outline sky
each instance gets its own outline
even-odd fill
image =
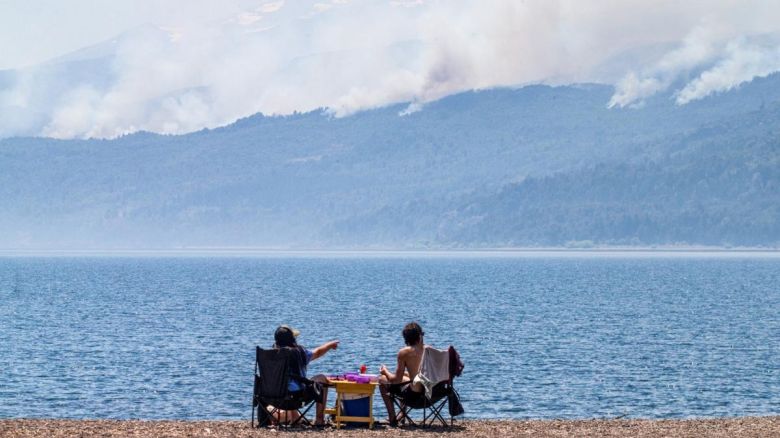
[[[37,64],[64,54],[114,37],[122,32],[148,24],[170,25],[206,23],[212,19],[229,18],[253,7],[258,2],[233,0],[190,0],[184,1],[162,0],[0,0],[0,39],[2,50],[0,58],[0,69],[14,69]]]
[[[671,93],[670,104],[683,105],[780,70],[780,3],[775,0],[325,0],[68,0],[0,0],[0,134],[0,136],[35,135],[62,138],[111,138],[141,130],[177,134],[225,125],[254,113],[281,114],[322,109],[335,117],[394,103],[409,103],[400,116],[424,109],[426,103],[459,91],[541,83],[555,85],[590,82],[614,85],[614,96],[604,105],[619,110],[641,107],[644,100],[659,93]]]

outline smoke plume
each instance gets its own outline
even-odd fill
[[[411,102],[410,111],[424,108],[425,103],[459,91],[535,83],[564,84],[579,82],[602,82],[616,85],[613,98],[604,104],[617,108],[634,105],[659,92],[672,92],[677,104],[682,105],[780,70],[780,3],[755,0],[670,1],[608,0],[585,2],[574,0],[411,0],[375,1],[321,0],[310,1],[263,1],[234,16],[216,20],[205,16],[201,23],[156,23],[123,33],[114,40],[32,68],[0,72],[0,137],[15,135],[41,135],[62,138],[110,138],[141,130],[163,133],[182,133],[219,126],[255,113],[285,114],[322,108],[338,117],[365,109],[401,102]]]

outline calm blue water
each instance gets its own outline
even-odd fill
[[[342,346],[310,366],[310,374],[355,370],[363,362],[374,370],[382,363],[393,364],[404,322],[420,320],[430,345],[459,347],[467,369],[457,384],[469,417],[553,418],[725,416],[780,413],[780,258],[616,257],[549,257],[258,257],[198,258],[0,257],[0,417],[219,418],[249,418],[254,346],[271,344],[274,327],[284,322],[302,330],[301,343],[310,346],[337,337]]]

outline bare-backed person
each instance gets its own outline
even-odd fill
[[[406,396],[423,396],[424,388],[418,383],[414,383],[414,379],[419,372],[425,347],[424,340],[424,333],[420,325],[416,322],[410,322],[403,328],[402,335],[406,346],[399,350],[397,356],[397,364],[395,372],[390,372],[384,364],[380,368],[380,390],[387,409],[390,424],[394,426],[398,422],[392,400],[389,395],[390,385],[404,384],[401,391]]]

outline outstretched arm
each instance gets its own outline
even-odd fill
[[[319,358],[326,354],[329,350],[338,348],[339,340],[334,340],[325,343],[318,347],[312,350],[312,356],[311,361]]]

